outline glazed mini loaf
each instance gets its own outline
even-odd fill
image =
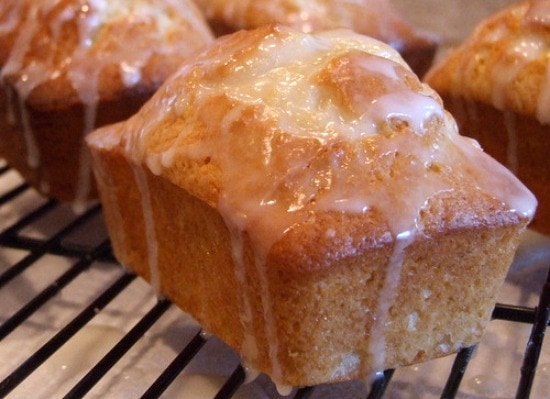
[[[0,100],[0,155],[40,192],[60,200],[81,203],[97,195],[94,188],[88,154],[82,138],[95,127],[120,121],[135,113],[169,75],[174,72],[185,58],[213,40],[212,33],[198,10],[191,1],[112,0],[107,2],[100,0],[27,0],[14,2],[0,2],[0,46],[3,90]]]
[[[520,2],[503,10],[483,21],[465,42],[447,56],[430,71],[425,80],[442,96],[447,109],[455,116],[463,134],[475,138],[488,153],[507,166],[533,191],[540,203],[538,211],[531,227],[545,234],[550,234],[550,160],[549,156],[550,142],[550,72],[548,58],[550,54],[550,1],[537,0]]]
[[[125,122],[96,130],[87,139],[116,256],[204,326],[239,352],[249,367],[269,374],[278,385],[301,386],[364,377],[373,372],[446,355],[479,341],[522,232],[531,218],[537,203],[531,193],[505,168],[483,153],[476,143],[459,135],[453,119],[444,111],[436,94],[418,79],[394,49],[378,41],[343,29],[307,35],[287,27],[268,26],[219,38],[209,49],[184,64],[137,114]]]
[[[287,0],[194,0],[204,13],[213,28],[218,34],[232,32],[242,29],[256,28],[266,24],[277,23],[292,27],[303,32],[308,32],[339,28],[348,28],[358,32],[381,40],[397,49],[416,73],[422,76],[430,66],[439,44],[439,39],[435,34],[424,31],[408,22],[392,4],[390,0],[313,0],[309,1]]]

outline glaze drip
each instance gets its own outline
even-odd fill
[[[151,285],[157,294],[160,295],[161,289],[159,271],[159,263],[158,244],[151,193],[145,172],[140,168],[134,166],[133,170],[138,189],[140,193],[145,235],[145,240],[147,244],[147,251],[149,268],[150,272],[149,281]]]

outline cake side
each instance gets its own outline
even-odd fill
[[[357,214],[328,213],[316,215],[309,220],[292,228],[270,251],[265,265],[259,266],[250,241],[246,236],[239,242],[216,209],[140,166],[131,164],[119,151],[94,151],[97,177],[103,194],[102,202],[117,258],[153,285],[157,290],[195,318],[204,328],[241,353],[247,366],[271,375],[278,384],[300,386],[368,377],[376,371],[415,363],[446,355],[478,342],[490,318],[496,296],[518,244],[522,223],[501,204],[488,197],[478,197],[478,202],[468,210],[454,198],[434,198],[427,208],[424,223],[431,226],[407,249],[385,328],[380,330],[375,320],[396,242],[383,218],[375,213]],[[457,220],[456,206],[462,207],[462,220]],[[471,203],[467,195],[462,201]]]
[[[390,305],[384,302],[387,298],[385,288],[389,278],[396,278],[387,271],[392,267],[394,243],[379,247],[374,246],[363,253],[334,260],[331,268],[304,273],[289,273],[288,269],[278,271],[280,284],[277,293],[271,292],[278,324],[277,359],[285,382],[296,385],[353,379],[365,379],[377,371],[408,365],[448,355],[478,342],[484,332],[494,306],[495,297],[502,282],[518,241],[518,232],[512,224],[506,227],[456,230],[435,234],[427,239],[418,239],[406,249]],[[318,243],[324,237],[310,236],[310,247],[315,246],[315,257],[323,254],[326,248]],[[380,322],[380,306],[388,306],[388,315]],[[503,249],[487,258],[494,244]],[[271,359],[268,370],[272,373],[278,370]],[[289,252],[299,261],[304,252]],[[369,234],[364,226],[360,233]],[[344,240],[350,237],[338,236]]]

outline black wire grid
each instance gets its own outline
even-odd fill
[[[61,205],[50,199],[28,213],[0,233],[0,247],[28,250],[25,257],[9,267],[0,274],[0,290],[44,256],[50,254],[68,257],[76,260],[68,270],[12,315],[0,324],[0,342],[21,325],[39,309],[58,294],[96,261],[108,262],[119,268],[111,252],[108,238],[91,248],[82,248],[64,244],[64,239],[92,218],[100,215],[101,209],[98,204],[77,217],[54,235],[44,240],[28,238],[20,234],[23,229]],[[79,314],[57,332],[54,336],[16,368],[0,384],[0,398],[8,395],[125,289],[137,277],[124,270],[121,276],[90,303],[82,308]],[[540,297],[539,307],[531,308],[497,304],[493,314],[493,319],[508,321],[512,323],[527,323],[532,325],[531,335],[525,351],[516,395],[518,399],[529,399],[546,328],[550,320],[550,273]],[[172,305],[167,301],[160,299],[125,336],[66,394],[65,398],[81,398],[101,380],[124,354],[128,352]],[[144,394],[142,398],[152,399],[160,397],[206,343],[207,338],[198,332],[173,360]],[[453,398],[457,396],[461,382],[475,348],[471,347],[462,350],[456,355],[441,396],[443,398]],[[231,398],[245,381],[245,370],[239,364],[215,396],[216,399]],[[387,388],[392,381],[394,370],[386,370],[373,384],[365,395],[367,399],[383,398]],[[24,182],[0,197],[1,207],[31,189]],[[295,391],[292,397],[296,399],[310,398],[316,387],[307,387]],[[0,168],[0,177],[10,171],[7,165]]]

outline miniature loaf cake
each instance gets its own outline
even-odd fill
[[[176,70],[184,59],[213,40],[212,33],[198,10],[190,0],[175,1],[167,0],[86,0],[21,0],[0,2],[0,63],[3,87],[0,97],[0,155],[30,183],[43,194],[66,201],[81,203],[96,196],[87,150],[82,138],[95,127],[123,120],[135,113],[169,75]]]
[[[292,27],[303,32],[308,32],[339,28],[349,28],[359,33],[379,39],[397,49],[416,73],[421,77],[431,65],[439,43],[439,38],[433,33],[422,30],[407,21],[389,0],[312,0],[308,1],[288,0],[195,0],[217,34],[233,32],[242,29],[256,28],[266,24],[277,23]]]
[[[539,201],[539,207],[531,228],[550,235],[550,63],[550,0],[520,2],[499,12],[482,22],[464,43],[445,57],[427,75],[426,80],[442,97],[446,107],[455,117],[463,134],[475,138],[488,153],[507,166],[533,191]]]
[[[394,49],[376,40],[345,30],[308,34],[286,27],[268,26],[219,38],[209,49],[184,64],[137,114],[125,122],[96,130],[87,139],[116,256],[204,326],[239,352],[248,366],[270,375],[277,384],[299,386],[366,377],[373,372],[446,355],[478,341],[491,314],[495,299],[523,230],[535,211],[536,200],[508,170],[489,157],[471,140],[458,135],[453,119],[444,111],[436,94],[418,79]]]

